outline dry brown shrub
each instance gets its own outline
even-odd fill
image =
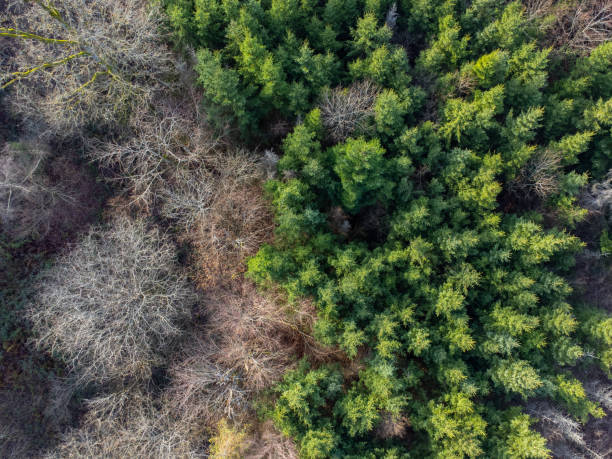
[[[410,421],[406,416],[400,415],[399,416],[389,412],[382,414],[382,418],[376,429],[376,436],[382,439],[397,438],[404,438],[410,425]]]
[[[165,38],[161,28],[163,19],[158,3],[141,0],[62,0],[61,2],[10,0],[0,18],[0,34],[10,36],[16,49],[13,53],[7,53],[1,63],[0,85],[10,88],[10,101],[14,110],[33,125],[40,125],[41,118],[57,134],[77,133],[89,123],[115,125],[118,120],[126,120],[133,111],[142,109],[162,91],[167,92],[171,86],[169,76],[175,73],[174,57],[164,42]]]
[[[162,352],[180,332],[178,321],[188,316],[196,296],[175,264],[175,248],[158,230],[148,228],[143,220],[133,221],[126,218],[117,218],[110,227],[94,228],[70,251],[65,254],[41,274],[36,287],[36,296],[28,311],[36,336],[36,344],[43,349],[60,354],[81,383],[102,383],[130,378],[147,379],[153,367],[162,361]]]
[[[132,458],[172,459],[177,458],[200,458],[204,456],[204,445],[192,436],[187,425],[173,417],[166,408],[148,394],[136,389],[132,389],[97,397],[86,402],[88,410],[79,428],[69,430],[63,437],[61,443],[52,451],[48,453],[47,458],[115,458],[119,459]]]
[[[321,113],[321,118],[323,125],[327,128],[330,138],[335,142],[342,142],[353,133],[357,131],[362,131],[367,128],[367,121],[373,115],[376,98],[378,94],[378,88],[372,83],[366,80],[354,83],[347,88],[339,87],[323,92],[319,106]]]
[[[208,316],[207,333],[216,343],[215,361],[228,368],[232,368],[241,374],[244,386],[251,390],[262,390],[279,381],[287,369],[292,368],[300,357],[307,355],[313,360],[325,360],[333,354],[332,350],[323,347],[310,335],[316,318],[316,312],[312,303],[306,300],[291,306],[282,294],[269,292],[265,295],[259,294],[252,283],[243,281],[232,290],[216,289],[208,294],[205,300]]]
[[[245,152],[238,151],[209,157],[197,171],[185,171],[179,175],[174,185],[161,193],[164,203],[162,212],[165,216],[176,220],[184,233],[185,239],[191,243],[194,249],[193,258],[198,270],[196,277],[200,286],[204,288],[217,286],[229,281],[245,270],[244,259],[256,253],[263,242],[271,240],[273,232],[273,219],[269,204],[263,195],[261,187],[264,173],[258,158]]]
[[[263,296],[257,293],[253,285],[245,281],[237,281],[231,289],[217,288],[207,293],[204,303],[207,320],[196,341],[185,350],[170,369],[171,383],[165,395],[168,405],[177,416],[181,416],[189,423],[199,422],[211,428],[224,418],[237,422],[243,421],[253,415],[247,403],[253,394],[270,387],[279,381],[287,370],[293,368],[300,357],[307,355],[314,361],[330,358],[332,351],[321,347],[310,334],[316,314],[310,303],[305,302],[289,307],[283,295]]]
[[[547,35],[548,44],[558,49],[569,48],[581,52],[587,53],[596,47],[612,38],[612,3],[608,0],[580,0],[572,2],[562,2],[550,0],[526,0],[525,5],[528,18],[533,19],[550,18]]]
[[[259,430],[253,435],[244,456],[245,459],[297,459],[299,456],[295,443],[292,439],[284,436],[276,429],[271,421],[267,421],[259,426]]]

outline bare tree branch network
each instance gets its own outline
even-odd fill
[[[527,16],[531,19],[552,18],[552,22],[547,26],[547,40],[552,47],[559,48],[568,48],[581,53],[588,53],[593,49],[612,38],[612,4],[607,0],[581,0],[573,2],[569,2],[550,0],[527,0],[525,2]]]
[[[105,168],[111,171],[110,181],[120,182],[126,189],[130,203],[147,210],[156,203],[161,193],[172,183],[180,187],[201,186],[207,187],[207,183],[194,183],[194,177],[204,161],[219,154],[223,141],[221,137],[215,135],[198,116],[192,101],[183,99],[176,101],[167,100],[161,103],[155,103],[148,112],[137,112],[132,115],[129,123],[131,135],[126,139],[109,139],[103,140],[93,139],[89,140],[89,157]]]
[[[212,287],[228,281],[236,274],[245,270],[244,260],[255,253],[263,242],[270,240],[273,233],[273,219],[269,204],[264,197],[261,190],[264,174],[260,160],[255,156],[243,151],[229,151],[224,154],[211,155],[204,158],[197,169],[183,169],[177,172],[170,183],[159,193],[162,203],[162,214],[175,221],[187,240],[191,243],[194,249],[192,255],[198,268],[197,280],[201,287]]]
[[[150,394],[133,389],[100,396],[86,402],[88,410],[80,427],[67,431],[63,436],[59,445],[46,455],[46,459],[58,458],[110,458],[114,459],[135,458],[168,459],[180,458],[185,459],[205,457],[205,451],[201,441],[194,437],[186,424],[176,421]]]
[[[187,317],[196,296],[175,264],[175,247],[155,229],[147,229],[145,222],[119,218],[108,228],[94,228],[77,245],[41,274],[38,284],[36,298],[28,312],[37,336],[36,343],[39,347],[60,355],[82,383],[101,383],[124,380],[128,378],[143,380],[150,376],[152,367],[162,362],[162,353],[176,336],[180,334],[179,321]]]
[[[173,57],[165,42],[161,27],[163,18],[157,2],[147,2],[143,0],[87,0],[63,0],[57,3],[46,0],[9,0],[4,15],[0,16],[0,38],[12,52],[6,51],[0,55],[0,87],[10,93],[9,99],[15,111],[34,125],[44,120],[52,132],[64,134],[77,132],[89,123],[98,125],[111,124],[121,119],[127,120],[136,107],[142,108],[162,90],[168,90],[172,85],[174,69]]]
[[[512,191],[520,193],[528,198],[535,198],[544,199],[559,190],[559,175],[561,168],[561,157],[557,152],[550,150],[545,150],[534,155],[520,171],[518,175],[510,184]]]
[[[319,105],[321,112],[321,119],[324,125],[327,129],[332,140],[337,143],[343,141],[356,131],[362,131],[367,128],[367,122],[374,112],[374,105],[378,91],[377,87],[372,83],[368,81],[361,81],[351,85],[347,88],[338,87],[324,92]]]

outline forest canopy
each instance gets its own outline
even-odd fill
[[[253,458],[496,458],[607,457],[611,450],[612,363],[612,4],[604,0],[63,0],[0,1],[0,53],[0,137],[0,369],[0,457],[95,456]],[[29,420],[17,422],[18,405],[28,406]]]
[[[269,414],[282,432],[295,438],[303,457],[548,457],[545,442],[529,427],[534,421],[520,407],[537,398],[551,398],[579,421],[604,414],[571,372],[573,365],[598,364],[609,374],[611,367],[611,320],[603,313],[572,302],[567,276],[575,267],[574,257],[585,245],[571,231],[587,216],[577,197],[589,179],[601,179],[612,166],[612,41],[578,46],[570,30],[564,42],[560,36],[563,10],[534,11],[534,3],[483,1],[283,0],[262,1],[168,0],[165,7],[179,40],[197,49],[197,73],[213,118],[232,116],[244,137],[261,139],[267,127],[286,117],[298,123],[282,142],[277,178],[265,184],[276,218],[275,240],[249,261],[248,275],[264,288],[280,284],[291,298],[313,297],[319,315],[314,329],[317,339],[363,362],[363,368],[350,376],[334,365],[313,367],[305,362],[276,388],[278,400]],[[406,417],[413,432],[411,440],[374,434],[388,416],[397,423]],[[348,131],[338,138],[336,124],[352,118]],[[370,92],[357,89],[367,82]]]

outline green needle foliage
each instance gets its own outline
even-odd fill
[[[551,398],[580,421],[604,414],[569,373],[573,364],[597,362],[608,373],[611,369],[612,319],[603,311],[569,303],[572,289],[564,278],[584,244],[570,232],[586,215],[576,198],[590,176],[601,178],[612,166],[612,42],[603,43],[589,54],[579,55],[542,46],[538,21],[529,18],[520,2],[440,0],[246,0],[165,0],[177,38],[199,49],[197,70],[214,119],[233,118],[245,136],[263,137],[262,127],[281,116],[298,122],[283,142],[278,177],[265,185],[277,217],[275,244],[264,246],[249,262],[249,276],[262,286],[281,285],[292,299],[311,296],[317,307],[316,337],[324,344],[340,347],[350,359],[360,359],[364,367],[354,375],[330,364],[312,368],[306,361],[277,387],[278,400],[269,414],[283,433],[294,437],[304,458],[496,457],[549,458],[545,440],[530,427],[534,422],[520,407],[535,396]],[[334,145],[318,108],[319,96],[329,87],[348,86],[366,79],[379,88],[368,128]],[[411,436],[379,434],[386,418],[398,423],[408,418]],[[340,209],[348,230],[338,231],[330,217]],[[539,214],[554,215],[553,226]]]

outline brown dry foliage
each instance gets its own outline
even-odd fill
[[[314,360],[323,360],[330,356],[332,351],[319,345],[310,334],[316,317],[313,305],[306,300],[294,305],[289,305],[283,295],[269,292],[265,295],[259,294],[253,284],[247,281],[238,281],[233,284],[232,288],[216,288],[207,293],[204,299],[205,314],[207,319],[201,338],[195,349],[191,349],[186,360],[191,365],[196,363],[199,356],[218,367],[227,369],[237,376],[241,386],[250,391],[258,391],[268,388],[279,380],[287,369],[292,368],[301,356],[308,355]]]
[[[188,423],[198,422],[211,428],[224,418],[237,422],[243,422],[251,416],[248,401],[253,394],[270,387],[279,381],[287,370],[293,368],[300,357],[307,355],[314,361],[330,358],[333,353],[317,344],[310,334],[315,317],[314,309],[310,303],[304,302],[289,307],[281,294],[263,296],[257,293],[255,287],[247,281],[235,282],[231,289],[221,288],[214,289],[205,296],[204,304],[207,321],[204,327],[195,333],[199,335],[170,368],[171,384],[165,395],[168,405],[175,414],[186,419]]]
[[[224,419],[217,424],[215,435],[210,439],[211,447],[209,452],[212,458],[219,459],[295,459],[299,457],[294,441],[290,438],[284,436],[276,429],[271,421],[267,421],[257,426],[255,432],[244,425],[240,428],[236,425],[232,426]]]
[[[376,436],[381,439],[398,438],[404,438],[407,434],[407,430],[410,426],[410,421],[406,416],[400,415],[399,416],[389,412],[382,414],[382,418],[376,429]]]
[[[586,54],[596,47],[612,38],[612,3],[608,0],[587,0],[569,1],[541,0],[527,0],[525,3],[527,15],[530,19],[550,18],[546,39],[549,45],[557,49],[569,48]]]
[[[254,156],[242,151],[236,151],[207,158],[198,170],[181,172],[172,187],[161,193],[164,203],[162,213],[178,222],[186,240],[193,246],[193,259],[197,268],[195,276],[200,287],[205,288],[226,284],[245,270],[244,260],[249,256],[254,255],[262,244],[271,240],[273,233],[273,218],[269,204],[263,195],[261,184],[265,177],[260,161]]]
[[[215,362],[215,344],[204,339],[199,339],[183,351],[185,358],[171,366],[169,373],[172,382],[164,397],[171,412],[188,424],[201,424],[205,426],[213,426],[225,418],[237,421],[244,420],[248,407],[247,391],[241,386],[239,375],[231,368],[223,367]]]
[[[209,293],[205,301],[208,315],[207,332],[216,342],[218,349],[214,358],[218,363],[241,373],[244,386],[251,390],[262,390],[279,381],[286,370],[293,367],[298,359],[306,355],[315,361],[327,360],[334,352],[318,344],[311,334],[312,328],[316,319],[316,312],[312,303],[307,300],[291,305],[281,293],[268,292],[264,295],[259,294],[253,284],[244,280],[232,290],[217,289]]]
[[[267,421],[259,426],[259,430],[254,434],[244,457],[246,459],[297,459],[299,456],[295,443],[292,439],[284,436],[276,429],[271,421]]]

